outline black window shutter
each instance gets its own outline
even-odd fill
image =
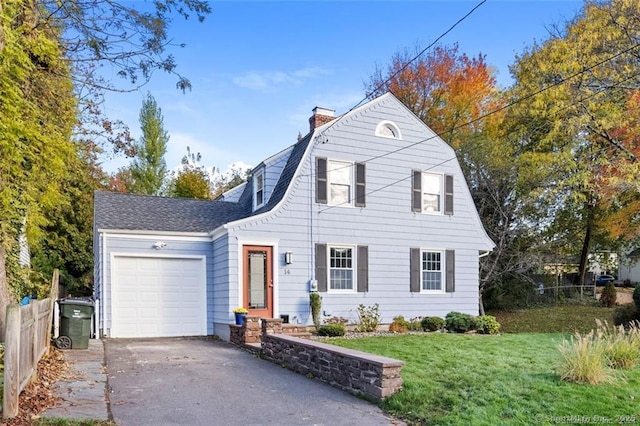
[[[410,292],[420,292],[421,260],[421,250],[418,248],[410,248]]]
[[[421,188],[422,176],[422,172],[414,170],[412,173],[412,211],[417,212],[422,212],[422,192]]]
[[[366,207],[366,185],[365,187],[366,179],[366,168],[364,163],[356,163],[356,192],[355,207]]]
[[[454,193],[453,184],[453,175],[445,175],[445,209],[444,213],[448,215],[453,215],[453,211],[454,207],[453,202],[453,191]]]
[[[318,157],[316,160],[316,203],[327,204],[327,159]]]
[[[357,292],[368,292],[368,246],[357,246]]]
[[[446,250],[446,257],[445,261],[446,265],[446,292],[451,293],[455,292],[455,250]]]
[[[316,265],[315,272],[317,284],[317,290],[320,292],[327,292],[327,255],[326,244],[316,244]]]

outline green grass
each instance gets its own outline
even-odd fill
[[[93,420],[78,420],[74,419],[54,418],[41,418],[34,421],[33,424],[36,426],[117,426],[114,422],[109,421]]]
[[[616,308],[608,308],[597,306],[569,305],[546,307],[500,312],[490,312],[490,315],[494,315],[501,325],[501,332],[506,333],[573,333],[577,332],[587,333],[596,327],[596,319],[613,324],[613,313]]]
[[[557,423],[561,417],[572,416],[607,417],[614,423],[621,416],[635,416],[636,422],[640,422],[640,368],[614,373],[614,382],[590,386],[561,381],[562,357],[557,347],[568,336],[563,334],[505,334],[497,336],[452,334],[448,333],[430,333],[422,335],[403,335],[354,339],[330,339],[329,343],[403,360],[406,364],[402,371],[404,389],[382,403],[384,409],[412,424],[429,425],[485,425],[508,424],[520,425]]]

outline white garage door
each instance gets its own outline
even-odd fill
[[[165,337],[206,335],[206,289],[204,259],[198,258],[163,258],[115,256],[114,261],[112,287],[112,320],[111,337]]]

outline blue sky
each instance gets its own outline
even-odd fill
[[[176,18],[169,29],[175,44],[185,43],[187,47],[170,49],[178,63],[178,71],[192,80],[193,90],[184,94],[175,88],[176,77],[157,72],[148,85],[136,92],[125,94],[108,94],[106,106],[108,117],[122,120],[130,126],[134,138],[140,135],[138,117],[143,98],[149,90],[163,111],[165,129],[171,134],[166,159],[169,168],[176,168],[189,145],[192,152],[201,152],[203,165],[226,170],[231,163],[239,162],[252,166],[295,142],[298,133],[307,134],[310,111],[316,106],[333,109],[339,114],[347,111],[364,97],[364,86],[377,66],[385,68],[394,53],[402,50],[426,47],[478,4],[479,0],[415,1],[242,1],[211,1],[212,12],[201,25],[194,19],[186,21]],[[458,43],[460,51],[472,56],[483,53],[487,63],[495,68],[500,86],[510,85],[509,66],[526,47],[546,39],[552,26],[573,18],[582,5],[582,1],[564,0],[488,0],[440,41],[443,46]],[[127,158],[106,159],[103,166],[110,173],[129,162]]]

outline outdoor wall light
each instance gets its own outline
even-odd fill
[[[292,264],[293,258],[292,260],[293,253],[289,251],[288,251],[286,252],[285,253],[285,264],[289,265]]]
[[[156,250],[160,250],[166,248],[167,244],[168,243],[161,241],[159,241],[155,243],[154,242],[153,246]]]

